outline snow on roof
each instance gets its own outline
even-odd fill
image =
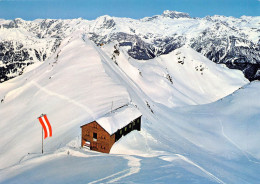
[[[117,131],[117,130],[122,128],[134,120],[142,115],[141,113],[135,106],[131,105],[126,105],[111,112],[96,120],[99,124],[101,126],[111,135]]]

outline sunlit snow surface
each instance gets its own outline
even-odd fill
[[[123,49],[117,58],[118,66],[111,60],[109,46],[100,49],[80,33],[65,39],[53,57],[41,65],[10,81],[0,84],[0,98],[5,100],[0,105],[0,149],[0,183],[140,183],[258,183],[260,179],[260,147],[259,143],[260,137],[259,93],[260,87],[259,81],[245,85],[248,81],[244,79],[242,73],[213,63],[208,60],[188,47],[184,47],[164,56],[146,61],[138,61],[128,58]],[[122,138],[112,147],[111,154],[106,154],[80,149],[80,126],[86,122],[99,118],[111,110],[112,103],[114,109],[126,104],[135,104],[142,114],[142,128],[140,132],[134,131]],[[36,118],[42,113],[46,113],[53,128],[53,137],[44,140],[44,147],[45,153],[41,155],[41,127]],[[196,66],[204,66],[203,74],[196,70]],[[179,56],[184,59],[184,64],[179,63]],[[167,78],[167,74],[171,76],[172,82]]]
[[[98,122],[100,126],[106,130],[110,135],[114,134],[116,131],[126,126],[132,121],[138,118],[142,115],[141,113],[135,106],[131,105],[127,105],[120,107],[110,112],[109,112],[100,118],[99,118],[95,121]]]

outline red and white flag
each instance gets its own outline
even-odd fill
[[[38,118],[40,123],[41,123],[42,127],[44,131],[44,139],[48,138],[46,137],[51,137],[52,135],[52,128],[50,124],[48,119],[47,118],[46,114]]]

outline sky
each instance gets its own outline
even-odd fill
[[[21,18],[27,20],[33,20],[39,18],[69,19],[74,18],[95,19],[100,16],[105,15],[120,17],[128,17],[137,19],[161,14],[165,10],[172,10],[189,13],[193,17],[204,17],[208,15],[221,15],[239,17],[243,15],[252,16],[260,16],[260,0],[0,0],[0,18],[5,19]]]

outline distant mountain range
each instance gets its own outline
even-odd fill
[[[220,16],[209,16],[202,18],[192,18],[187,13],[165,10],[162,15],[158,15],[137,20],[135,19],[111,17],[106,15],[93,20],[76,19],[66,20],[39,19],[32,21],[26,21],[18,18],[13,20],[0,20],[0,82],[3,82],[22,74],[27,67],[32,64],[38,62],[43,62],[53,54],[59,46],[62,40],[76,31],[84,33],[93,41],[98,45],[108,44],[112,42],[118,44],[118,46],[127,51],[130,57],[140,60],[148,60],[161,55],[167,54],[185,45],[189,46],[215,63],[224,63],[229,68],[242,70],[246,78],[251,81],[260,79],[260,17],[253,17],[243,16],[239,18]]]
[[[26,21],[19,19],[11,20],[0,20],[1,55],[0,112],[0,183],[61,183],[164,183],[191,184],[200,183],[204,184],[219,183],[260,183],[260,159],[260,113],[260,85],[259,81],[249,82],[240,70],[230,69],[223,64],[215,64],[223,62],[230,63],[229,67],[239,67],[247,75],[252,71],[252,80],[257,78],[259,51],[257,44],[259,33],[256,28],[260,18],[254,17],[243,17],[239,19],[214,16],[201,19],[191,18],[184,13],[166,11],[161,15],[137,20],[125,18],[115,18],[104,16],[92,21],[79,19],[69,20],[42,20]],[[81,147],[82,135],[81,126],[107,115],[113,115],[105,126],[113,127],[115,117],[125,121],[130,114],[119,114],[114,110],[126,105],[134,106],[142,113],[141,122],[141,131],[134,131],[124,136],[112,146],[110,154],[99,153]],[[43,113],[47,115],[52,128],[52,137],[42,140],[42,127],[36,118]],[[106,139],[98,131],[96,139]],[[102,142],[96,146],[105,146]]]

